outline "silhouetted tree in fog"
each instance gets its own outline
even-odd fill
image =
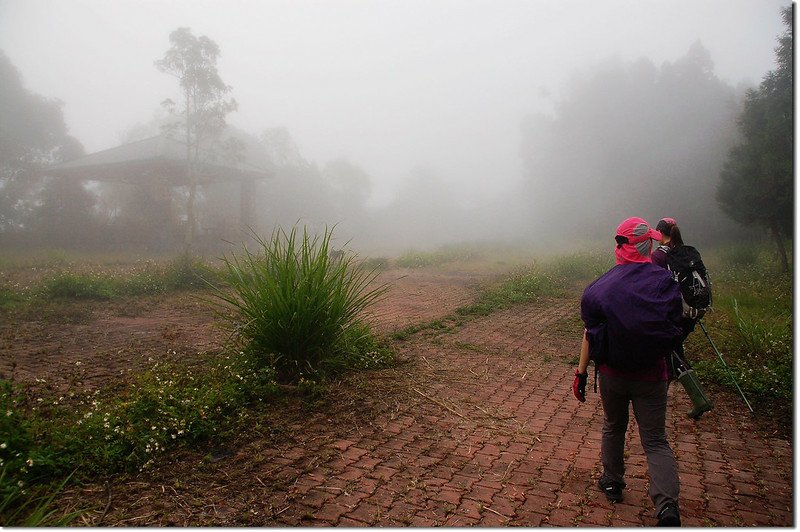
[[[20,73],[11,63],[5,53],[0,50],[0,233],[7,234],[30,228],[42,188],[43,169],[49,165],[79,156],[83,153],[83,148],[75,138],[68,135],[59,101],[45,98],[29,91],[24,87]]]
[[[318,229],[326,225],[330,226],[337,222],[333,201],[331,185],[325,180],[316,164],[305,159],[289,131],[284,127],[266,129],[260,137],[261,145],[272,165],[274,177],[265,181],[259,192],[256,211],[260,226],[269,230],[276,225],[290,227],[298,222]]]
[[[532,221],[551,235],[579,234],[583,236],[601,236],[619,217],[635,214],[656,219],[662,216],[674,216],[687,230],[685,234],[695,242],[701,232],[707,237],[724,234],[724,217],[713,202],[717,176],[735,135],[736,91],[713,75],[713,64],[707,50],[697,41],[684,56],[659,68],[646,58],[627,63],[613,60],[574,77],[552,116],[541,115],[529,118],[524,125],[522,153],[529,181],[528,192],[531,197]]]
[[[195,37],[189,28],[177,28],[169,36],[171,45],[162,59],[155,62],[158,69],[175,77],[179,80],[183,101],[179,105],[170,99],[163,101],[164,107],[179,120],[168,125],[164,130],[168,133],[177,133],[177,138],[186,144],[187,175],[189,182],[186,210],[187,216],[187,228],[184,246],[186,251],[190,251],[197,229],[195,206],[198,179],[197,172],[198,164],[219,146],[220,136],[226,127],[226,115],[237,108],[236,100],[225,98],[231,88],[223,82],[217,70],[217,60],[220,53],[218,45],[206,36]],[[230,145],[224,151],[230,151],[236,145]]]
[[[346,159],[341,158],[325,163],[322,173],[331,189],[336,221],[354,229],[362,224],[369,223],[366,218],[365,205],[370,196],[371,188],[371,178],[362,168]]]
[[[768,229],[776,243],[783,269],[788,272],[789,266],[783,238],[793,236],[793,210],[794,194],[793,159],[794,150],[793,135],[793,10],[791,6],[782,10],[782,17],[787,29],[779,39],[779,45],[776,49],[778,67],[766,75],[758,89],[748,91],[743,111],[739,119],[739,128],[745,141],[732,149],[722,172],[717,195],[720,206],[734,220],[746,225],[758,225]]]

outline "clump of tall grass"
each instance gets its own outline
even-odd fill
[[[233,290],[219,289],[214,293],[222,307],[233,308],[233,313],[222,310],[221,314],[232,328],[243,348],[262,358],[266,364],[276,369],[279,381],[291,383],[324,377],[345,367],[383,361],[389,356],[375,343],[369,328],[362,318],[363,313],[386,293],[388,285],[369,286],[378,274],[358,265],[353,255],[347,254],[336,260],[330,260],[329,252],[332,230],[326,229],[322,236],[309,234],[305,227],[301,234],[295,226],[288,232],[278,227],[268,240],[254,234],[256,252],[245,248],[240,254],[223,257],[227,284]]]
[[[39,486],[34,488],[24,488],[14,483],[8,491],[0,495],[0,521],[4,526],[17,527],[67,527],[83,512],[79,511],[60,512],[54,504],[54,500],[62,491],[69,478],[69,476],[58,485],[54,487]],[[7,484],[7,472],[4,467],[0,472],[0,485]]]

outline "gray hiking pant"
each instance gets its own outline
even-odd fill
[[[640,439],[646,455],[650,485],[649,493],[658,513],[667,502],[678,502],[680,487],[676,460],[667,440],[665,427],[666,419],[668,381],[654,382],[636,381],[600,374],[600,391],[604,414],[601,449],[601,457],[604,470],[603,476],[605,480],[624,482],[624,447],[629,418],[629,403],[632,403],[634,413],[639,429]]]

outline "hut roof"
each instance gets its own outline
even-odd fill
[[[70,177],[87,180],[133,182],[149,177],[159,177],[166,180],[172,187],[188,184],[186,157],[186,146],[179,141],[160,135],[149,138],[93,153],[74,160],[51,166],[47,171],[47,175]],[[269,177],[270,171],[241,161],[235,162],[220,159],[212,160],[209,156],[208,161],[200,163],[196,173],[199,183],[207,183],[219,181],[236,181],[244,179],[260,179]]]

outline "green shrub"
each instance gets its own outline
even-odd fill
[[[198,259],[194,259],[187,255],[183,255],[166,266],[164,274],[165,287],[170,290],[202,289],[208,288],[210,284],[214,284],[218,285],[222,279],[221,273],[206,264]]]
[[[23,301],[23,296],[8,286],[4,286],[0,285],[0,309],[5,308],[9,308],[13,307],[17,305]]]
[[[125,392],[103,396],[98,392],[81,400],[77,410],[66,408],[24,409],[24,396],[5,381],[0,381],[0,515],[16,519],[21,523],[58,520],[49,512],[48,487],[53,479],[68,477],[69,472],[79,471],[80,475],[131,472],[146,468],[163,452],[183,443],[207,440],[237,427],[248,414],[247,406],[270,399],[277,391],[273,372],[242,352],[225,355],[197,371],[178,365],[158,364],[142,375]]]
[[[95,397],[87,401],[88,409],[76,420],[69,420],[52,441],[52,445],[63,449],[71,458],[66,465],[70,467],[81,466],[82,471],[104,473],[145,468],[152,463],[155,456],[182,442],[206,440],[231,427],[245,407],[250,403],[267,399],[275,392],[274,373],[269,369],[254,363],[250,357],[240,354],[228,355],[198,371],[171,364],[158,364],[139,378],[124,395],[107,398]]]
[[[383,257],[367,258],[361,263],[363,268],[370,270],[380,271],[388,269],[390,267],[390,263],[388,259]]]
[[[332,231],[326,229],[322,237],[309,235],[305,228],[300,236],[296,227],[288,233],[278,228],[268,241],[256,235],[257,253],[244,248],[241,254],[224,258],[227,282],[234,292],[218,289],[215,293],[222,308],[221,315],[226,318],[246,350],[263,358],[265,364],[276,369],[278,378],[283,382],[296,382],[303,378],[316,380],[343,361],[364,357],[363,349],[370,334],[361,314],[386,293],[388,286],[368,287],[378,274],[368,271],[356,264],[352,255],[346,254],[339,260],[329,260],[329,247]],[[235,313],[226,312],[232,306]]]
[[[213,283],[220,285],[220,274],[199,260],[183,256],[164,266],[147,265],[143,270],[126,275],[114,275],[102,273],[83,273],[63,272],[44,281],[38,290],[38,294],[46,299],[63,299],[108,300],[123,296],[134,296],[161,293],[168,291],[206,289]]]
[[[435,257],[431,254],[412,251],[408,251],[396,259],[397,266],[403,268],[419,268],[429,266],[435,264]]]
[[[779,272],[775,265],[765,261],[742,260],[725,264],[718,271],[711,271],[714,297],[714,309],[704,319],[705,325],[724,357],[743,391],[749,395],[760,395],[791,401],[793,386],[793,328],[793,277]],[[728,374],[699,328],[687,341],[688,352],[699,359],[695,365],[700,377],[735,389]]]
[[[45,281],[41,288],[41,295],[48,299],[74,299],[109,300],[117,294],[117,287],[113,280],[105,276],[94,274],[78,274],[65,272]]]
[[[34,452],[34,439],[29,420],[24,411],[24,397],[10,382],[4,380],[0,382],[0,466],[4,474],[0,478],[0,498],[4,499],[30,484],[35,472],[31,471],[34,466],[38,466],[39,462]]]

